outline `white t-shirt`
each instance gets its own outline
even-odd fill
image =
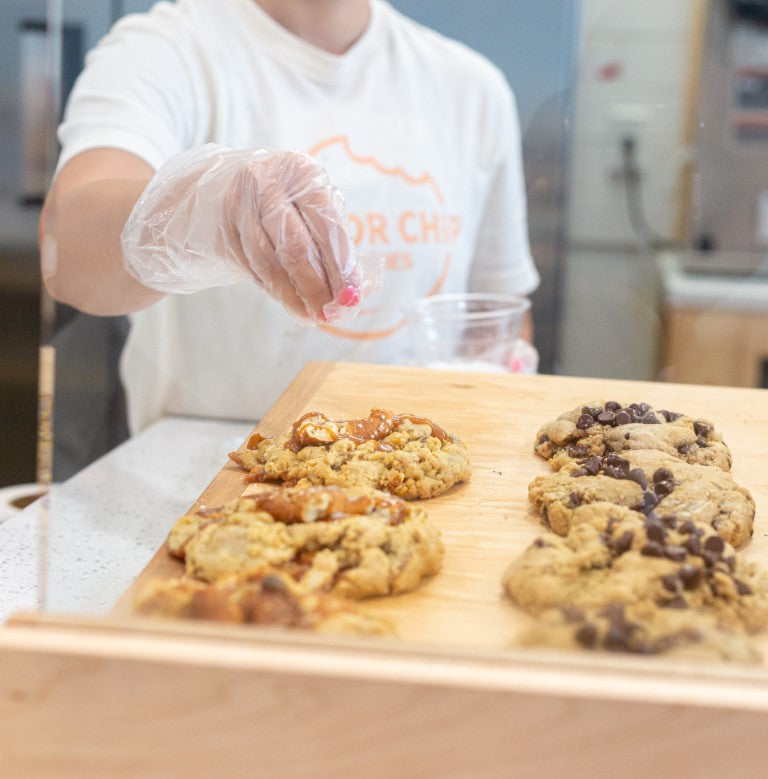
[[[410,345],[405,312],[414,299],[433,293],[465,290],[531,293],[540,280],[529,251],[518,123],[514,98],[501,72],[479,54],[410,20],[381,0],[371,0],[371,21],[361,38],[342,56],[333,55],[299,39],[271,19],[253,0],[181,0],[156,4],[148,14],[125,16],[87,57],[86,66],[75,85],[59,133],[62,149],[59,167],[79,152],[99,146],[131,151],[157,169],[173,155],[211,141],[233,148],[270,147],[308,152],[323,166],[345,199],[353,239],[361,250],[385,256],[384,282],[355,319],[336,327],[300,327],[281,306],[250,282],[184,295],[169,295],[150,308],[135,314],[120,364],[133,432],[168,413],[258,420],[308,360],[408,363]]]

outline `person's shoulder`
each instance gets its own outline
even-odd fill
[[[118,38],[145,36],[168,40],[181,47],[191,40],[208,38],[215,39],[217,29],[226,24],[229,17],[227,3],[215,2],[211,0],[178,0],[174,3],[167,0],[160,0],[144,12],[127,14],[116,23],[110,32],[109,37]]]
[[[437,31],[409,17],[385,2],[381,2],[382,11],[385,15],[393,38],[397,45],[407,46],[436,69],[450,74],[462,84],[472,81],[474,88],[484,88],[491,92],[507,91],[509,87],[506,79],[499,67],[484,55],[464,43]]]

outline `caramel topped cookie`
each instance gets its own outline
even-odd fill
[[[730,474],[717,468],[687,463],[658,451],[637,449],[600,456],[594,455],[571,461],[557,472],[534,479],[529,485],[529,499],[551,528],[560,535],[566,534],[571,526],[574,510],[584,504],[607,502],[632,509],[646,515],[654,514],[661,517],[673,517],[679,521],[691,520],[711,527],[727,541],[738,548],[751,537],[755,512],[754,500],[748,490],[736,484]]]
[[[389,634],[393,632],[390,623],[359,611],[347,602],[325,593],[304,590],[287,575],[272,571],[260,576],[249,578],[231,577],[211,584],[186,577],[165,580],[157,579],[149,581],[140,594],[136,604],[137,612],[144,615],[307,629],[322,633],[359,634]]]
[[[230,458],[248,472],[248,480],[255,482],[283,482],[299,486],[320,485],[363,486],[386,491],[403,499],[431,498],[443,493],[456,484],[469,479],[471,468],[465,443],[428,419],[408,414],[396,415],[381,409],[373,409],[367,418],[335,422],[319,412],[309,412],[296,421],[287,434],[273,438],[263,438],[259,433],[251,437],[246,449],[231,453]]]
[[[733,548],[710,527],[688,520],[648,515],[610,504],[596,503],[574,509],[571,528],[565,537],[552,535],[536,539],[507,569],[501,581],[505,590],[515,603],[534,614],[555,607],[572,607],[578,609],[593,609],[612,603],[632,604],[647,601],[659,610],[705,610],[715,615],[722,624],[754,632],[768,625],[768,598],[766,573],[737,556]]]
[[[730,469],[732,460],[730,452],[711,422],[663,409],[655,409],[645,403],[633,403],[625,405],[615,401],[597,401],[578,407],[543,426],[537,434],[534,449],[537,454],[550,462],[551,467],[556,470],[576,459],[613,452],[622,453],[628,450],[654,450],[692,464],[711,465],[726,471]]]
[[[169,549],[183,557],[189,575],[211,582],[233,575],[252,576],[274,567],[286,571],[306,589],[331,591],[337,595],[356,598],[393,594],[415,589],[423,579],[437,572],[442,563],[443,547],[439,532],[428,520],[424,508],[369,488],[332,488],[269,487],[233,502],[215,512],[198,517],[191,515],[180,518],[169,535]]]

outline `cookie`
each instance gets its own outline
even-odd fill
[[[248,472],[248,480],[255,482],[283,482],[299,486],[318,485],[364,486],[389,492],[403,499],[432,498],[469,479],[471,470],[467,448],[462,441],[430,420],[407,414],[396,415],[382,409],[373,409],[367,419],[335,421],[318,412],[309,412],[296,421],[287,434],[273,438],[264,438],[258,434],[251,436],[246,449],[231,453],[230,458]]]
[[[290,573],[305,590],[325,590],[344,597],[361,598],[399,593],[415,589],[423,579],[436,573],[441,566],[444,550],[439,531],[428,520],[423,508],[387,494],[365,488],[272,487],[233,502],[211,515],[182,517],[169,535],[169,543],[184,557],[187,574],[211,582],[233,575],[251,576],[275,567]]]
[[[747,634],[720,624],[714,615],[700,611],[682,611],[670,609],[659,609],[646,600],[635,604],[612,603],[587,611],[568,609],[553,609],[542,615],[535,625],[521,633],[517,643],[526,646],[549,647],[653,655],[663,654],[667,657],[688,661],[727,661],[745,664],[756,664],[762,661],[762,655]]]
[[[397,524],[411,514],[412,510],[409,504],[388,494],[363,488],[342,488],[337,486],[292,488],[269,485],[255,485],[248,496],[249,509],[263,511],[277,521],[287,524],[302,522],[326,521],[348,515],[360,515],[374,513],[385,515],[390,524]],[[172,556],[184,559],[186,544],[197,531],[210,524],[224,524],[238,503],[232,502],[226,506],[199,510],[178,519],[168,536],[167,547]]]
[[[706,611],[715,615],[721,624],[754,632],[768,625],[768,578],[764,571],[738,557],[733,548],[709,526],[672,517],[645,516],[639,512],[611,504],[595,503],[574,509],[569,532],[563,537],[554,535],[538,538],[507,569],[502,578],[503,589],[517,605],[534,614],[556,607],[588,610],[614,603],[632,604],[647,601],[657,610]]]
[[[366,635],[387,635],[393,632],[391,625],[386,621],[361,612],[347,602],[324,593],[304,591],[289,577],[274,571],[261,576],[249,579],[230,578],[212,584],[184,577],[166,580],[158,579],[149,581],[137,599],[136,609],[140,615],[192,619],[306,629],[322,633]]]
[[[751,537],[756,506],[749,491],[735,483],[730,474],[717,468],[687,463],[657,451],[640,449],[574,460],[557,472],[534,479],[528,486],[529,498],[534,507],[557,534],[564,535],[569,531],[574,510],[583,504],[607,502],[633,509],[647,515],[654,514],[660,517],[674,517],[680,521],[690,520],[711,526],[727,541],[738,548]]]
[[[537,433],[534,450],[539,456],[549,461],[552,468],[556,470],[576,459],[613,452],[621,453],[636,449],[655,450],[688,463],[714,466],[725,471],[730,470],[732,460],[731,453],[712,423],[704,419],[692,418],[676,412],[651,408],[647,403],[634,403],[623,405],[615,401],[596,401],[578,407],[545,424]]]

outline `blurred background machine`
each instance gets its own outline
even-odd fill
[[[691,216],[691,250],[685,254],[685,267],[693,271],[729,273],[768,273],[768,96],[768,0],[726,0],[708,3],[700,80],[699,121],[696,155],[696,187]]]

